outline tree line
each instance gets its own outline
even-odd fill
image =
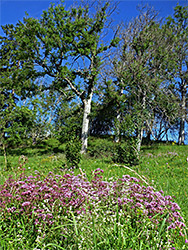
[[[136,137],[138,152],[144,138],[158,140],[164,139],[168,140],[169,133],[179,133],[178,144],[185,144],[185,128],[187,121],[188,45],[188,9],[178,4],[174,9],[173,15],[161,20],[157,11],[147,6],[140,7],[138,16],[129,22],[114,25],[112,19],[116,6],[109,2],[100,2],[96,1],[81,3],[77,6],[66,9],[63,3],[56,5],[52,4],[39,18],[34,18],[27,15],[15,25],[9,24],[2,26],[4,34],[0,38],[0,142],[5,154],[7,145],[20,145],[29,140],[33,143],[50,135],[65,141],[77,136],[81,139],[82,145],[81,153],[86,153],[89,135],[96,135],[113,134],[117,143],[122,137]]]

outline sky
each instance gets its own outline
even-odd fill
[[[42,13],[42,11],[47,9],[50,5],[50,3],[58,3],[60,0],[24,0],[20,1],[16,0],[0,0],[0,25],[11,24],[9,23],[15,24],[24,17],[26,11],[31,17],[39,18]],[[183,6],[188,5],[188,0],[177,1],[175,0],[172,1],[168,0],[146,0],[148,1],[140,0],[142,1],[135,0],[129,1],[131,0],[119,0],[119,9],[118,13],[114,17],[117,22],[121,21],[125,21],[127,22],[133,18],[138,15],[137,8],[138,4],[143,4],[147,3],[152,6],[159,11],[161,17],[166,17],[173,14],[173,9],[178,3]],[[64,2],[67,7],[74,3],[70,1],[65,0]],[[2,35],[2,30],[0,30],[0,31]]]

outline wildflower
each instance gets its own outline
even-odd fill
[[[153,154],[152,153],[148,153],[147,156],[149,157],[153,157]]]
[[[139,218],[135,223],[141,223],[148,220],[151,221],[152,229],[156,229],[158,224],[163,222],[163,218],[155,215],[166,215],[168,212],[168,218],[166,221],[168,229],[173,229],[168,233],[173,234],[174,229],[181,229],[185,227],[179,211],[180,207],[174,202],[172,196],[165,196],[163,191],[156,192],[152,186],[144,186],[139,179],[125,175],[118,179],[113,179],[106,181],[102,181],[102,170],[99,168],[93,172],[93,178],[91,182],[79,175],[75,176],[74,173],[64,175],[61,179],[61,176],[53,175],[52,172],[43,180],[38,172],[36,176],[24,177],[20,177],[19,181],[10,180],[6,181],[4,185],[0,185],[0,198],[3,197],[3,201],[0,204],[0,208],[2,212],[6,204],[10,203],[10,200],[14,199],[17,206],[7,209],[11,213],[7,216],[12,216],[11,212],[15,212],[19,211],[22,215],[27,216],[28,220],[32,217],[34,224],[43,226],[47,224],[49,225],[56,223],[56,219],[61,220],[61,216],[69,217],[71,211],[74,212],[75,218],[79,221],[86,214],[100,216],[100,207],[102,203],[103,213],[110,216],[105,218],[107,222],[115,219],[118,204],[118,210],[119,216],[123,215],[126,220],[130,220],[131,216],[135,215]],[[12,188],[12,185],[16,187],[16,189]],[[188,243],[187,238],[185,243]],[[26,181],[20,181],[21,179]]]
[[[28,202],[24,202],[23,204],[22,202],[22,207],[27,206],[28,206],[32,203]]]
[[[37,219],[36,218],[34,224],[37,225],[39,224],[39,220]]]

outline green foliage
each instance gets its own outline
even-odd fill
[[[14,147],[20,145],[24,144],[24,142],[27,142],[28,138],[28,133],[29,133],[34,121],[34,116],[31,110],[24,106],[20,107],[17,106],[11,110],[7,109],[8,113],[5,118],[6,120],[6,124],[3,130],[4,135],[4,143],[8,146]]]
[[[69,140],[66,145],[65,152],[66,158],[69,166],[72,167],[78,168],[81,158],[81,142],[79,138],[78,137],[74,138],[74,137],[70,139]]]
[[[43,13],[39,19],[26,16],[23,20],[18,22],[15,26],[9,25],[3,27],[5,35],[2,39],[3,43],[2,50],[3,57],[13,58],[15,62],[22,62],[18,72],[20,77],[27,78],[28,82],[47,75],[53,79],[47,88],[57,91],[64,96],[67,101],[77,96],[83,104],[88,100],[92,98],[98,79],[100,68],[103,62],[101,55],[112,47],[116,46],[118,42],[117,38],[112,39],[105,47],[101,41],[101,36],[103,33],[108,11],[108,3],[104,2],[100,8],[92,8],[93,14],[90,8],[80,7],[76,8],[72,7],[67,11],[62,2],[57,5],[52,4],[47,11],[43,11]],[[7,46],[14,46],[16,43],[16,47],[12,53],[10,49],[7,52]],[[62,131],[62,138],[66,133],[66,131]],[[83,106],[84,108],[90,110],[90,107]],[[85,141],[88,140],[86,135]],[[87,136],[88,131],[85,131]]]
[[[164,26],[168,31],[168,38],[171,42],[171,48],[168,54],[169,55],[168,64],[170,69],[169,71],[172,77],[172,81],[174,86],[175,94],[177,98],[177,104],[179,107],[178,118],[176,122],[179,127],[179,137],[178,142],[180,145],[185,142],[185,136],[184,132],[185,126],[185,122],[187,114],[187,92],[188,90],[187,85],[187,81],[188,65],[187,63],[188,53],[188,6],[180,6],[178,3],[174,10],[174,12],[172,17],[167,18],[166,22]]]
[[[8,167],[7,153],[6,150],[9,147],[18,147],[21,145],[29,143],[28,133],[30,132],[34,121],[34,116],[32,112],[28,107],[22,106],[20,107],[17,105],[18,99],[15,95],[14,90],[10,91],[11,90],[7,90],[9,87],[8,85],[7,89],[6,88],[1,92],[0,93],[0,117],[1,121],[0,126],[0,148],[4,153],[4,158],[5,162],[4,165],[6,170]]]
[[[139,155],[137,149],[137,141],[135,138],[129,137],[131,138],[127,138],[125,141],[114,144],[114,148],[113,155],[112,159],[114,162],[121,163],[125,164],[129,166],[137,165],[139,162]]]
[[[122,141],[118,143],[114,143],[114,136],[107,136],[103,138],[90,137],[89,140],[88,149],[88,153],[90,157],[101,158],[106,158],[110,159],[116,163],[120,163],[125,164],[129,166],[137,165],[139,162],[139,154],[137,151],[137,140],[133,137],[126,137],[126,139],[122,139]]]
[[[56,135],[62,143],[65,143],[71,137],[76,136],[80,137],[81,133],[82,122],[82,118],[83,112],[81,106],[74,102],[69,103],[62,100],[61,104],[60,104],[56,110],[55,125]]]
[[[172,83],[174,77],[177,72],[177,67],[182,70],[182,64],[186,71],[187,67],[185,63],[178,63],[179,58],[184,56],[187,50],[186,45],[187,35],[185,35],[184,28],[177,23],[172,26],[172,30],[167,27],[162,26],[157,19],[157,13],[150,8],[142,7],[139,16],[129,23],[121,41],[121,48],[116,52],[120,55],[115,58],[112,71],[115,75],[117,80],[113,82],[116,84],[115,92],[125,99],[115,103],[118,111],[117,113],[120,113],[121,109],[124,110],[124,118],[126,119],[127,114],[130,115],[131,119],[135,125],[138,138],[142,141],[143,130],[146,131],[152,131],[153,135],[155,134],[158,139],[176,122],[180,114],[179,109],[182,106],[178,100],[177,89],[178,84],[174,84],[174,92],[169,86],[169,82]],[[178,16],[185,19],[183,22],[185,27],[186,21],[185,14],[187,9],[175,7],[175,14],[177,18],[177,12],[183,12]],[[120,126],[122,120],[119,120],[115,123],[116,127],[116,135],[121,135]],[[178,37],[178,33],[184,33],[185,40],[180,45],[180,40]],[[176,42],[176,46],[182,51],[177,51],[174,46],[175,42],[172,34],[173,33],[179,43]],[[156,126],[159,133],[156,134]],[[168,48],[168,53],[166,53],[166,48]],[[158,130],[162,127],[163,131]],[[183,70],[180,75],[183,76]],[[120,90],[122,90],[122,94],[120,94]]]
[[[114,147],[113,136],[108,138],[108,135],[105,140],[105,138],[100,138],[92,137],[92,135],[89,139],[88,148],[88,152],[89,156],[97,158],[100,157],[111,157],[112,155],[113,149]]]
[[[60,142],[59,143],[58,139],[54,138],[48,138],[50,139],[45,139],[47,140],[42,141],[43,144],[48,146],[53,149],[54,148],[59,146]]]
[[[54,109],[56,104],[56,97],[57,99],[56,93],[53,93],[53,95],[48,91],[43,90],[41,89],[37,95],[36,95],[31,99],[27,102],[27,106],[32,110],[34,121],[30,129],[31,129],[29,136],[33,139],[32,140],[33,144],[37,142],[38,141],[43,140],[47,137],[53,135],[53,131],[52,120],[54,115],[53,112]]]
[[[91,117],[90,128],[90,135],[99,136],[106,134],[108,134],[111,129],[113,126],[113,122],[115,113],[114,109],[115,109],[114,105],[112,105],[113,101],[112,98],[106,101],[103,96],[103,101],[102,105],[100,105],[97,103],[92,103],[92,111],[90,117]]]
[[[59,151],[59,147],[60,143],[58,139],[54,138],[50,138],[48,139],[43,141],[41,144],[43,144],[46,149],[49,150],[50,150],[57,153]]]

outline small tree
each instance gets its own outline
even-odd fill
[[[32,111],[26,107],[22,106],[23,107],[19,107],[15,104],[14,100],[11,95],[7,98],[1,94],[1,101],[3,101],[4,99],[3,106],[1,104],[0,116],[1,120],[0,127],[0,146],[2,147],[4,156],[5,164],[5,170],[7,167],[7,153],[6,148],[11,146],[12,147],[18,146],[22,144],[28,140],[28,135],[33,125],[34,119]]]
[[[5,37],[0,37],[0,100],[0,145],[3,149],[5,160],[5,168],[7,167],[6,148],[9,145],[17,145],[25,139],[33,118],[32,112],[26,107],[21,107],[17,103],[24,100],[35,92],[35,85],[33,81],[34,78],[33,63],[28,59],[24,61],[20,61],[21,54],[18,52],[19,46],[14,36],[14,25],[6,25],[2,27],[2,28],[5,33]]]

